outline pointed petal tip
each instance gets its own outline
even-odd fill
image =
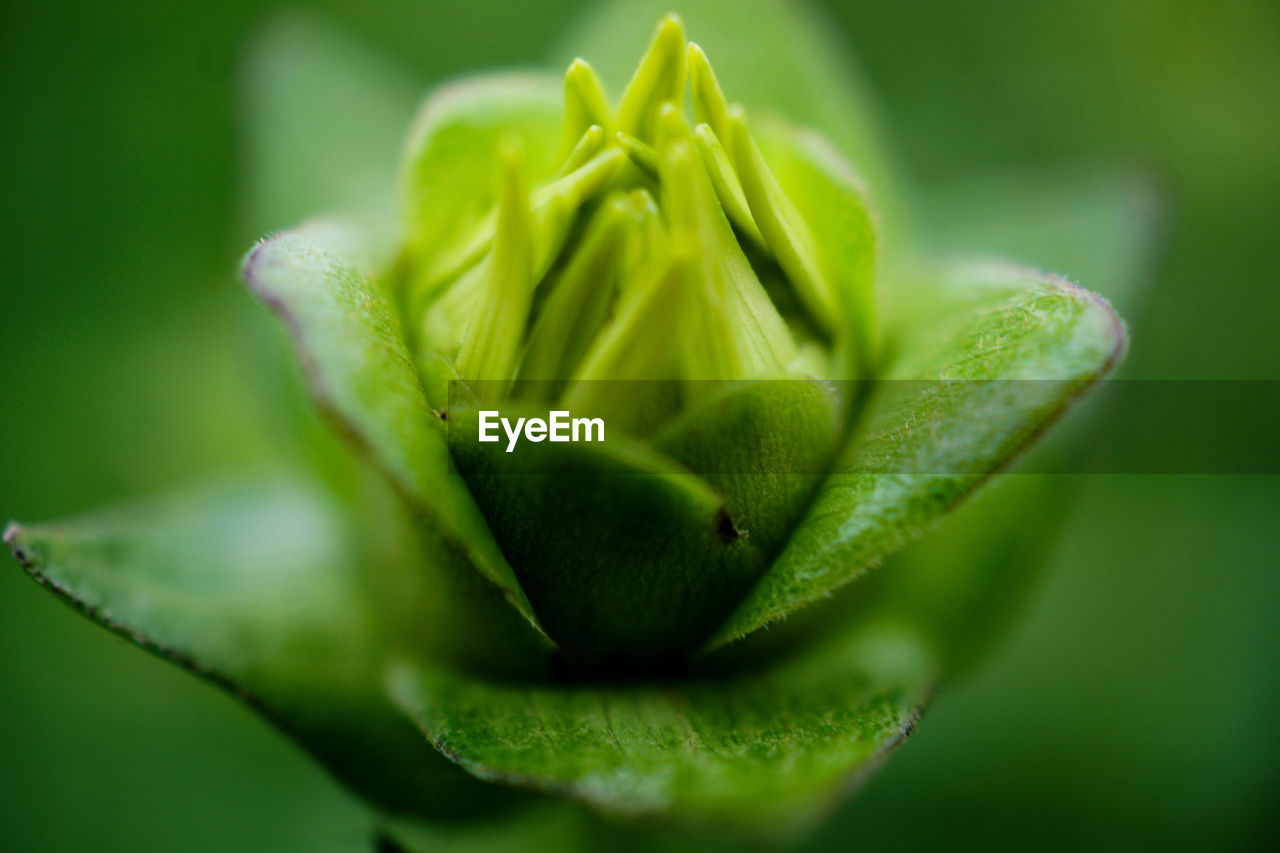
[[[658,119],[655,136],[655,143],[661,151],[677,143],[691,140],[690,131],[681,110],[675,105],[669,101],[663,103],[658,109]]]
[[[708,56],[699,44],[691,41],[687,44],[686,57],[695,93],[701,87],[718,89],[718,83]]]
[[[683,62],[686,58],[686,49],[687,41],[683,22],[679,15],[673,13],[664,17],[659,23],[650,44],[649,53],[663,55],[667,61]]]
[[[678,34],[682,43],[684,40],[684,33],[685,29],[682,17],[676,11],[672,11],[665,14],[657,26],[657,35],[661,36],[665,35],[669,37],[673,34]]]
[[[500,164],[501,185],[504,189],[522,185],[525,154],[523,143],[517,136],[507,136],[500,141],[498,147],[498,153]]]
[[[3,532],[3,542],[9,549],[19,564],[26,568],[29,564],[29,556],[25,553],[20,541],[23,533],[23,529],[19,522],[11,520],[6,525]]]
[[[598,76],[593,66],[581,56],[571,62],[565,72],[565,85],[572,88],[594,90],[598,88]]]

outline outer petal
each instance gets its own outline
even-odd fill
[[[500,171],[499,146],[518,140],[534,180],[543,180],[552,172],[564,108],[562,86],[559,77],[532,72],[503,72],[471,77],[438,88],[423,102],[409,132],[401,158],[400,190],[402,215],[415,250],[429,260],[433,252],[489,211],[497,200],[495,194]]]
[[[941,522],[935,530],[894,556],[884,569],[867,579],[866,596],[887,605],[890,599],[930,636],[943,659],[949,679],[981,660],[1009,628],[1039,580],[1077,499],[1081,478],[1029,473],[1044,463],[1069,472],[1073,460],[1096,442],[1096,408],[1078,412],[1012,469],[1017,476],[1001,476]],[[1128,316],[1141,311],[1163,227],[1159,185],[1145,172],[1133,169],[1075,167],[1057,174],[1003,174],[966,179],[930,193],[922,206],[932,245],[957,251],[965,247],[1038,262],[1071,271]]]
[[[839,446],[837,404],[819,382],[786,381],[741,383],[725,389],[665,427],[650,446],[613,432],[604,443],[523,443],[510,453],[499,443],[477,443],[477,411],[460,406],[450,409],[448,422],[455,460],[543,625],[567,659],[590,665],[651,667],[684,656],[701,646],[766,568],[805,508]],[[510,403],[503,408],[504,417],[545,415],[545,411]]]
[[[242,273],[250,289],[278,314],[290,332],[314,401],[335,427],[372,461],[423,516],[447,538],[464,551],[483,576],[498,587],[517,610],[536,626],[531,607],[463,482],[449,464],[444,423],[429,408],[396,318],[381,291],[366,275],[368,259],[361,256],[361,239],[353,228],[334,223],[311,223],[264,240],[247,256]]]
[[[752,835],[780,835],[818,817],[833,800],[876,767],[911,732],[934,677],[931,660],[914,638],[883,623],[864,623],[854,632],[828,634],[821,643],[773,664],[756,659],[747,673],[722,672],[662,684],[531,686],[478,681],[438,668],[406,666],[393,673],[391,688],[397,701],[445,755],[481,779],[571,797],[609,815],[691,825],[710,824]]]
[[[27,526],[10,524],[4,540],[30,575],[91,619],[136,644],[211,681],[274,722],[355,790],[391,810],[446,817],[486,805],[485,792],[432,751],[386,701],[380,685],[385,654],[384,621],[372,614],[360,579],[366,558],[333,505],[300,483],[256,483],[198,489],[154,505],[59,524]]]
[[[1030,443],[1079,395],[1117,361],[1125,345],[1124,327],[1104,300],[1062,279],[1007,265],[980,264],[954,268],[917,281],[902,280],[896,304],[898,360],[889,381],[877,388],[864,414],[861,432],[778,559],[712,641],[712,646],[730,642],[824,597],[877,565],[882,559],[924,531]]]

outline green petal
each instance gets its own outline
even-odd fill
[[[613,425],[603,443],[528,443],[508,454],[505,443],[478,443],[478,413],[467,406],[449,409],[450,438],[456,464],[508,558],[542,625],[568,658],[591,665],[648,666],[667,660],[700,644],[725,616],[727,604],[736,600],[763,567],[763,559],[755,545],[726,531],[723,500],[702,481],[642,443],[618,434]],[[527,408],[513,402],[502,406],[502,417],[546,416],[546,410]]]
[[[389,282],[404,316],[421,318],[428,304],[440,297],[442,289],[466,275],[484,276],[474,265],[492,243],[496,222],[496,209],[501,183],[494,180],[503,173],[500,151],[504,147],[521,149],[529,181],[549,179],[555,171],[563,108],[559,82],[550,75],[508,72],[477,76],[435,89],[423,104],[410,129],[401,162],[400,187],[401,215],[406,241]],[[473,289],[454,286],[449,291],[465,297],[461,312],[471,317]],[[409,327],[405,330],[416,348],[419,334],[432,331]],[[454,353],[458,341],[433,344]]]
[[[520,375],[521,380],[558,380],[571,375],[608,317],[620,272],[617,266],[620,249],[627,239],[627,224],[643,221],[630,198],[615,199],[603,203],[586,226],[578,248],[560,273],[547,286],[550,290],[540,314],[530,333]],[[560,383],[550,383],[554,391]]]
[[[304,485],[276,481],[202,488],[131,510],[50,525],[10,525],[4,538],[25,570],[83,614],[125,638],[215,684],[272,721],[357,792],[392,810],[444,817],[479,807],[486,792],[440,758],[388,703],[381,688],[384,658],[383,620],[371,612],[360,575],[368,559],[335,506]]]
[[[823,382],[797,380],[705,384],[718,390],[665,426],[646,445],[622,434],[611,419],[604,444],[523,443],[509,452],[504,438],[493,444],[477,442],[477,412],[468,406],[451,407],[448,421],[455,460],[543,625],[566,658],[593,670],[608,665],[646,669],[666,664],[700,647],[764,571],[811,500],[841,443],[843,404]],[[614,384],[613,391],[632,397],[679,390],[672,382]],[[545,416],[547,410],[509,403],[503,409],[503,417]]]
[[[709,349],[719,336],[724,338],[724,348],[731,356],[717,359],[712,354],[689,360],[692,365],[703,365],[706,375],[691,378],[719,378],[744,375],[763,377],[780,377],[795,358],[795,346],[788,329],[750,265],[720,205],[700,157],[696,154],[690,141],[673,144],[663,157],[663,185],[668,197],[668,214],[673,240],[693,248],[697,262],[690,290],[704,297],[701,306],[696,301],[685,321],[707,314],[706,321],[696,326],[694,340]]]
[[[563,105],[560,82],[553,76],[530,73],[497,73],[470,78],[435,90],[423,105],[410,130],[401,165],[402,214],[415,251],[427,257],[490,212],[497,202],[495,176],[501,173],[500,147],[507,142],[523,149],[531,180],[538,181],[550,176],[558,164],[555,157],[560,136]]]
[[[250,289],[281,318],[291,336],[313,400],[334,427],[386,475],[394,486],[445,538],[459,546],[484,577],[497,586],[522,615],[536,626],[531,608],[466,487],[450,465],[444,422],[429,408],[393,312],[378,287],[366,276],[359,248],[362,242],[354,229],[334,223],[312,223],[265,240],[248,254],[241,272]]]
[[[601,151],[577,168],[538,188],[532,193],[531,204],[536,251],[534,267],[535,280],[540,280],[553,261],[580,207],[611,178],[626,158],[620,150],[610,148]],[[428,293],[432,293],[438,284],[449,281],[485,256],[493,244],[497,234],[499,209],[495,206],[460,237],[428,262],[423,280]],[[500,175],[505,168],[500,163],[495,165],[495,173]]]
[[[617,111],[617,126],[619,131],[637,138],[646,143],[652,143],[655,138],[659,110],[664,103],[682,104],[687,73],[687,48],[681,20],[673,15],[668,15],[660,21],[648,49],[644,54],[624,92]]]
[[[868,578],[867,597],[899,610],[933,640],[950,679],[980,661],[1008,629],[1041,576],[1083,483],[1077,478],[1025,473],[1015,466],[1016,477],[999,477],[920,539],[893,556],[884,569]],[[1149,281],[1162,218],[1158,187],[1146,174],[1132,170],[1073,168],[1061,173],[999,175],[970,178],[930,192],[922,207],[931,243],[942,248],[969,248],[1037,262],[1052,269],[1070,270],[1077,279],[1127,313],[1141,307],[1144,285]],[[1057,430],[1031,455],[1065,468],[1084,450],[1090,412],[1073,413],[1070,430]]]
[[[515,377],[520,345],[532,303],[534,283],[534,230],[524,178],[521,149],[515,148],[504,152],[502,188],[498,204],[492,248],[481,293],[457,359],[458,372],[469,379],[497,380],[501,390],[497,396],[505,396],[506,383]]]
[[[794,524],[800,519],[831,464],[845,428],[841,414],[845,407],[823,382],[803,380],[732,382],[701,404],[684,412],[652,438],[653,447],[700,476],[721,498],[736,527],[766,556],[778,553]],[[732,602],[738,602],[745,589],[734,589]]]
[[[828,635],[821,643],[782,660],[755,666],[747,673],[707,674],[657,685],[521,685],[471,679],[441,668],[405,666],[393,671],[391,690],[395,699],[446,756],[480,779],[570,797],[608,815],[735,830],[754,838],[783,835],[820,816],[842,794],[876,768],[910,732],[933,682],[933,663],[917,641],[887,623],[875,622]]]
[[[720,202],[733,225],[759,248],[767,249],[764,236],[760,232],[752,216],[740,182],[720,139],[708,124],[703,123],[694,128],[697,147]]]
[[[561,177],[575,171],[593,158],[602,150],[607,136],[606,132],[602,126],[593,124],[587,127],[567,155],[557,177]]]
[[[805,217],[801,215],[788,193],[776,179],[764,159],[746,125],[745,115],[738,109],[729,113],[729,139],[727,144],[737,168],[743,193],[748,203],[751,215],[769,248],[812,319],[827,337],[835,337],[840,324],[839,297],[818,257],[818,242]]]
[[[591,344],[574,378],[583,381],[569,388],[567,402],[584,411],[610,413],[607,403],[618,394],[608,386],[610,381],[620,379],[674,379],[677,375],[676,361],[670,345],[653,346],[651,331],[676,318],[684,299],[684,283],[692,262],[685,251],[672,258],[664,240],[647,240],[645,247],[649,252],[649,256],[639,256],[640,265],[624,270],[624,279],[615,318]]]
[[[894,169],[882,140],[881,117],[866,81],[837,34],[839,28],[814,10],[809,2],[777,2],[773,0],[685,0],[677,5],[665,0],[616,0],[602,4],[581,18],[581,24],[569,30],[551,57],[557,67],[564,67],[574,56],[586,57],[612,91],[619,91],[634,70],[634,57],[642,53],[655,21],[677,7],[688,34],[714,61],[717,75],[724,89],[756,115],[774,114],[824,133],[868,181],[886,218],[897,218]]]
[[[563,156],[568,156],[583,134],[594,126],[600,128],[602,134],[609,135],[613,130],[612,115],[602,83],[591,66],[580,59],[575,59],[566,72],[564,80],[564,116],[560,151]]]
[[[872,293],[881,253],[880,224],[862,179],[821,135],[765,121],[760,123],[759,136],[767,160],[781,186],[785,187],[813,240],[814,258],[824,278],[830,282],[840,312],[839,325],[849,330],[848,352],[841,355],[847,368],[834,375],[840,379],[873,376],[880,341],[876,295]]]
[[[728,119],[729,105],[705,51],[697,43],[689,43],[688,54],[691,98],[694,114],[698,123],[706,125],[712,137],[724,140],[730,137]]]
[[[1063,280],[1012,266],[984,264],[954,267],[919,279],[896,282],[895,321],[906,326],[894,340],[900,354],[888,378],[949,381],[891,382],[880,388],[863,414],[861,432],[778,559],[712,641],[713,646],[734,640],[829,595],[833,590],[857,578],[926,529],[1032,441],[1076,397],[1113,365],[1124,349],[1124,327],[1104,300]],[[988,380],[1055,380],[1028,383]]]

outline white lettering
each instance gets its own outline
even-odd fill
[[[479,412],[479,435],[478,440],[481,442],[498,442],[500,438],[496,435],[490,435],[489,432],[498,426],[497,422],[490,420],[499,416],[499,412],[495,410],[483,410]]]
[[[508,419],[495,410],[480,410],[478,425],[478,441],[487,443],[500,442],[502,437],[496,433],[499,424],[506,436],[507,444],[505,452],[510,453],[514,451],[521,438],[537,443],[547,440],[554,442],[604,442],[604,424],[603,418],[573,418],[568,410],[549,411],[547,420],[535,417],[529,418]]]
[[[571,440],[567,431],[570,425],[568,419],[569,411],[552,411],[549,413],[550,419],[550,440],[553,442],[567,442]]]
[[[592,440],[604,442],[604,423],[602,418],[575,418],[572,422],[572,441],[576,442],[581,441],[591,442]],[[579,440],[579,427],[582,426],[584,433],[584,437]],[[591,436],[592,427],[595,427],[597,436],[594,440]]]
[[[511,428],[510,421],[506,418],[501,418],[501,422],[509,440],[509,444],[505,452],[512,453],[518,440],[521,429],[525,422],[525,418],[519,418],[516,423],[514,429]]]

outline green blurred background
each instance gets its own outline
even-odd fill
[[[1,515],[53,519],[178,484],[196,475],[295,454],[277,400],[297,395],[272,326],[233,282],[236,260],[265,224],[253,204],[255,180],[247,168],[243,64],[254,35],[281,12],[272,2],[7,3],[2,11],[4,226]],[[815,848],[1266,848],[1280,841],[1280,734],[1280,481],[1274,476],[1094,476],[1084,477],[1060,545],[1011,637],[980,670],[939,698],[906,748],[812,841]],[[1139,161],[1162,178],[1171,201],[1167,248],[1134,323],[1128,377],[1280,379],[1280,266],[1280,5],[1273,2],[974,2],[832,2],[827,18],[860,56],[903,162],[920,188],[943,186],[976,172]],[[0,572],[0,850],[368,850],[366,813],[295,748],[221,694],[75,616],[12,567]],[[294,4],[349,32],[424,83],[464,71],[539,59],[582,3],[365,1]],[[1230,420],[1232,412],[1157,412],[1144,427],[1156,436],[1182,416]],[[1276,435],[1256,435],[1258,448],[1273,448]]]

